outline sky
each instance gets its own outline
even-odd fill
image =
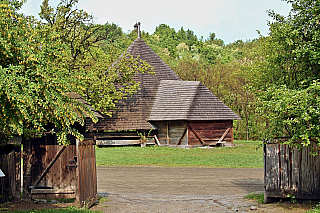
[[[124,32],[128,32],[129,30],[133,30],[133,25],[137,22],[141,22],[141,30],[149,32],[151,35],[159,24],[166,24],[178,31],[182,26],[185,30],[190,29],[196,34],[199,39],[202,35],[206,40],[210,32],[215,33],[216,37],[223,40],[227,44],[240,39],[244,41],[251,40],[258,37],[257,29],[262,35],[267,36],[269,31],[267,24],[267,20],[272,20],[267,14],[267,10],[272,9],[277,13],[287,16],[292,6],[281,0],[186,0],[97,0],[79,0],[77,7],[86,11],[95,16],[95,22],[102,24],[107,22],[116,24],[122,28]],[[43,0],[27,0],[27,3],[23,6],[21,11],[27,15],[33,15],[39,18],[40,6]],[[59,0],[49,0],[49,4],[53,6],[57,6]]]

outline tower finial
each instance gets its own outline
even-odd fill
[[[141,34],[140,27],[141,23],[139,22],[134,25],[134,30],[137,31],[138,35],[138,38],[141,38]]]

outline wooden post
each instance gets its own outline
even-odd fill
[[[169,121],[167,121],[167,145],[169,145]]]
[[[23,199],[28,200],[30,200],[29,194],[30,196],[30,191],[29,186],[31,185],[32,173],[33,156],[32,153],[32,145],[30,140],[25,140],[27,139],[23,138],[23,149],[22,153],[23,159],[23,164],[21,165],[23,170],[23,175],[22,180],[23,184]]]
[[[141,139],[141,147],[145,147],[146,145],[146,134],[144,129],[143,131],[143,137]]]
[[[233,124],[230,131],[231,131],[231,142],[233,143],[234,138],[233,133]]]

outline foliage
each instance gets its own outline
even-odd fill
[[[269,12],[270,16],[275,20],[269,24],[271,33],[270,34],[272,46],[269,51],[274,51],[274,54],[271,54],[268,59],[272,63],[270,63],[275,81],[281,84],[284,84],[291,88],[300,88],[300,82],[305,81],[311,83],[320,77],[320,68],[319,64],[320,58],[320,26],[319,22],[320,18],[320,2],[316,0],[285,0],[293,5],[290,13],[286,18],[272,11]]]
[[[198,148],[192,149],[184,149],[165,147],[160,147],[156,146],[152,147],[116,147],[96,148],[96,160],[98,166],[150,166],[173,167],[199,167],[222,168],[263,168],[263,156],[262,149],[254,149],[262,142],[256,141],[235,141],[236,147],[223,147],[208,149],[202,149]]]
[[[309,213],[320,213],[320,204],[317,205],[317,206],[306,212]]]
[[[38,136],[41,132],[45,131],[45,125],[49,123],[54,123],[56,127],[64,130],[58,133],[60,142],[65,140],[67,133],[82,137],[71,126],[76,122],[83,124],[82,113],[87,113],[93,118],[92,113],[84,106],[64,94],[71,89],[67,81],[70,77],[69,73],[65,69],[61,69],[51,64],[59,64],[65,57],[65,45],[54,41],[58,34],[46,28],[39,28],[36,22],[30,18],[26,18],[16,12],[20,5],[18,7],[14,4],[2,1],[0,11],[0,20],[1,29],[6,29],[1,31],[0,51],[1,53],[0,82],[1,112],[0,116],[1,120],[1,129],[0,133],[3,139],[15,133],[21,134]]]
[[[77,123],[84,125],[84,117],[89,115],[93,122],[97,120],[87,106],[68,96],[70,92],[78,93],[97,109],[107,114],[114,107],[114,103],[120,99],[135,92],[138,84],[130,78],[137,72],[143,72],[150,69],[149,65],[139,60],[124,55],[114,68],[108,70],[108,57],[98,45],[106,40],[107,31],[92,23],[92,16],[81,10],[75,9],[76,0],[61,1],[55,9],[49,5],[47,0],[42,3],[40,16],[46,22],[40,22],[31,17],[27,17],[17,12],[21,6],[22,2],[15,0],[11,1],[0,1],[0,99],[0,135],[1,143],[6,142],[8,138],[14,134],[23,135],[27,137],[37,137],[49,132],[58,134],[58,143],[68,144],[67,135],[72,134],[81,140],[83,136],[73,127]]]
[[[264,193],[257,194],[251,193],[247,195],[246,194],[245,198],[253,200],[258,200],[256,201],[260,204],[263,204],[264,202]]]
[[[296,90],[287,88],[284,84],[281,88],[276,86],[268,88],[260,97],[261,102],[259,107],[260,113],[264,115],[270,122],[270,125],[267,137],[271,139],[275,137],[281,137],[285,136],[290,137],[289,143],[299,146],[306,146],[310,145],[311,141],[318,143],[320,143],[319,135],[320,131],[319,116],[320,118],[320,101],[319,97],[320,93],[320,84],[318,81],[314,81],[311,85],[304,89]]]
[[[286,0],[293,5],[290,13],[286,18],[270,10],[270,16],[274,18],[273,22],[269,23],[270,29],[270,37],[264,41],[265,51],[266,65],[265,74],[259,75],[260,81],[265,83],[256,88],[260,97],[260,103],[259,112],[270,122],[266,137],[271,139],[275,137],[289,136],[291,138],[288,143],[299,147],[310,145],[311,141],[319,143],[319,94],[319,77],[320,66],[319,61],[320,57],[319,40],[320,28],[319,22],[320,18],[319,1],[311,0],[300,0],[296,1]]]

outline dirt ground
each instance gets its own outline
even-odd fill
[[[286,204],[276,204],[260,205],[255,201],[250,200],[243,198],[250,193],[263,193],[263,169],[240,169],[218,168],[171,168],[149,167],[98,167],[98,189],[99,195],[107,197],[104,202],[97,205],[91,209],[106,212],[173,212],[248,212],[252,211],[257,212],[305,212],[308,208],[302,207],[298,205]]]
[[[279,212],[300,213],[305,212],[313,205],[299,204],[293,204],[289,202],[284,202],[273,204],[259,204],[255,201],[243,198],[250,193],[263,193],[263,169],[194,168],[173,168],[151,167],[97,167],[98,179],[98,194],[103,197],[101,202],[91,208],[93,210],[98,210],[109,213],[148,213],[163,212],[167,213],[198,212],[268,212],[275,213]],[[72,205],[72,203],[62,204],[35,204],[18,200],[8,205],[2,205],[0,211],[6,211],[34,209],[42,209],[61,208]]]

